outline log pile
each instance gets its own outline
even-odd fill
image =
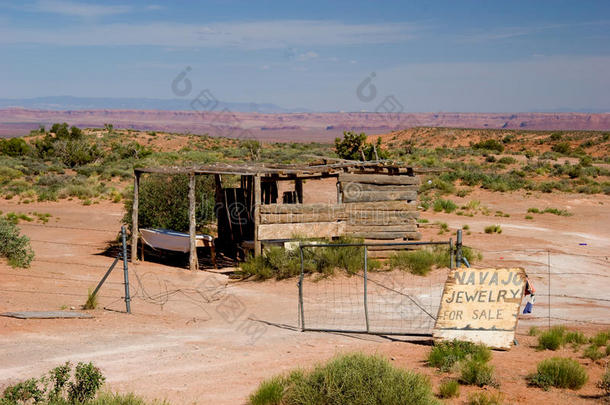
[[[346,173],[338,176],[340,195],[340,202],[336,204],[272,204],[260,206],[260,231],[269,238],[289,238],[297,234],[304,237],[332,237],[346,235],[367,239],[382,240],[406,239],[415,240],[421,239],[416,220],[419,216],[417,209],[417,191],[420,180],[415,176],[375,174],[356,174]]]

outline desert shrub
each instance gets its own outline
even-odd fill
[[[571,344],[575,346],[578,346],[587,343],[588,340],[582,332],[578,331],[570,331],[565,334],[564,341],[567,344]]]
[[[604,346],[610,339],[610,332],[609,332],[601,331],[603,332],[599,332],[594,336],[590,340],[592,345],[599,346]]]
[[[476,143],[471,146],[475,149],[482,149],[494,151],[500,153],[504,151],[504,145],[496,140],[494,139],[487,139],[487,140]]]
[[[432,267],[436,262],[436,257],[434,253],[428,250],[420,250],[412,252],[404,251],[394,253],[390,258],[390,263],[391,267],[409,271],[414,274],[421,275],[426,275],[432,268]]]
[[[428,355],[427,361],[430,366],[435,367],[442,371],[449,371],[456,363],[465,359],[470,358],[479,362],[488,362],[491,358],[491,350],[484,345],[465,341],[453,340],[454,341],[437,342]]]
[[[19,170],[10,167],[4,166],[0,166],[0,185],[6,184],[21,177],[23,177],[23,173]]]
[[[604,357],[605,357],[605,353],[600,350],[598,346],[594,345],[590,345],[585,349],[583,353],[583,357],[590,359],[593,361],[596,361]]]
[[[437,177],[428,181],[423,183],[420,187],[419,192],[423,194],[431,190],[437,190],[439,194],[451,194],[455,192],[455,187],[451,181],[447,181]]]
[[[551,148],[552,151],[563,155],[568,154],[571,152],[571,147],[569,143],[567,142],[560,142],[558,143],[553,145]]]
[[[439,392],[438,396],[445,399],[449,398],[458,397],[459,395],[459,384],[457,380],[448,380],[441,383],[439,387]]]
[[[597,383],[598,388],[604,390],[605,394],[610,397],[610,366],[607,366],[605,372],[602,376],[601,380]]]
[[[443,211],[447,213],[451,213],[457,209],[457,205],[453,202],[451,200],[439,199],[438,199],[434,201],[433,205],[433,209],[436,213],[437,212]]]
[[[541,212],[544,213],[549,213],[560,216],[570,216],[574,215],[566,210],[565,210],[554,208],[546,208]]]
[[[496,384],[493,373],[493,366],[474,357],[460,362],[460,371],[459,382],[468,385],[475,385],[480,387],[488,385],[494,385]]]
[[[250,395],[249,400],[251,405],[281,405],[282,400],[286,383],[282,377],[274,377],[270,379],[262,382],[254,393]]]
[[[12,138],[8,139],[0,139],[0,154],[15,157],[27,155],[30,151],[29,145],[21,138]]]
[[[503,164],[512,164],[517,163],[517,160],[514,158],[509,156],[505,156],[499,159],[498,158],[498,163]]]
[[[8,264],[14,267],[28,268],[34,257],[34,253],[30,245],[30,241],[28,237],[24,235],[20,235],[20,230],[15,224],[0,216],[0,256],[8,259]]]
[[[488,234],[498,233],[498,234],[502,233],[502,231],[501,226],[496,224],[497,225],[491,225],[484,228],[484,232]]]
[[[326,276],[333,275],[335,270],[341,270],[349,274],[354,274],[363,269],[364,263],[364,248],[359,246],[349,246],[347,247],[330,247],[308,248],[303,249],[303,266],[305,273],[320,273]],[[265,250],[262,255],[255,257],[248,257],[240,266],[239,274],[244,277],[253,276],[257,279],[263,280],[270,278],[282,279],[299,275],[301,270],[299,249],[287,249],[275,246]],[[330,242],[330,244],[339,244],[362,243],[361,239],[342,237]],[[381,265],[376,260],[368,259],[368,269],[373,270]]]
[[[528,335],[531,336],[538,336],[540,333],[539,327],[533,326],[529,328]]]
[[[537,372],[528,376],[527,378],[530,385],[537,386],[546,390],[552,387],[561,388],[578,389],[582,387],[588,379],[586,371],[577,361],[567,358],[554,357],[541,361],[537,366]]]
[[[140,182],[139,197],[139,227],[144,228],[154,228],[167,229],[182,232],[187,232],[189,228],[188,209],[189,205],[188,194],[188,176],[184,175],[167,176],[163,175],[151,175],[142,178]],[[215,219],[214,205],[215,185],[211,176],[196,176],[196,218],[198,226],[203,227]],[[131,227],[131,222],[133,198],[133,189],[124,201],[126,214],[123,219],[124,223]]]
[[[339,356],[325,364],[317,366],[309,372],[295,372],[284,378],[276,379],[274,383],[264,383],[265,393],[270,402],[259,401],[257,405],[278,404],[276,395],[279,391],[278,383],[283,386],[281,404],[290,405],[323,404],[389,404],[387,405],[408,403],[413,405],[438,404],[437,400],[433,397],[431,386],[427,377],[413,372],[396,368],[383,358],[378,356],[369,356],[361,354],[350,354]],[[250,399],[258,399],[263,397],[260,389],[252,395]]]
[[[88,294],[87,300],[83,306],[83,309],[88,310],[92,310],[97,308],[98,302],[97,294],[93,294],[93,290],[89,289]]]
[[[538,338],[538,344],[537,348],[540,350],[558,350],[565,342],[565,337],[566,331],[565,327],[561,326],[555,326],[548,330],[541,333]]]
[[[495,394],[483,392],[475,392],[470,395],[466,404],[469,405],[503,405],[503,398],[501,394]]]
[[[93,399],[99,389],[105,380],[105,378],[99,369],[91,363],[78,363],[75,369],[74,377],[74,381],[69,383],[68,390],[68,398],[72,403],[85,402]]]
[[[35,403],[54,404],[91,404],[101,386],[104,382],[105,378],[99,369],[91,363],[77,363],[73,378],[71,378],[71,363],[66,363],[48,372],[46,376],[39,378],[32,378],[6,388],[0,398],[0,404],[11,405]],[[104,402],[94,402],[102,405]]]
[[[449,266],[450,256],[449,249],[440,246],[432,249],[424,249],[412,251],[402,251],[391,254],[389,262],[391,268],[405,270],[418,275],[426,275],[432,268],[432,266],[443,267]],[[476,260],[475,255],[470,250],[469,254],[473,257],[473,261]]]

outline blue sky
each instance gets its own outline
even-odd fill
[[[188,66],[188,77],[195,91],[208,89],[221,101],[268,103],[288,107],[301,107],[317,111],[373,111],[386,96],[394,96],[406,111],[430,111],[495,112],[574,110],[610,110],[610,1],[403,1],[399,2],[347,1],[248,1],[166,2],[49,0],[0,2],[0,98],[18,98],[64,95],[91,97],[131,97],[176,98],[171,89],[172,80]],[[372,74],[376,97],[358,97],[357,87]]]

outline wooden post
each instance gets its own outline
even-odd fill
[[[195,185],[195,173],[189,173],[189,190],[188,194],[189,202],[189,237],[190,247],[189,266],[190,270],[198,270],[198,262],[196,246],[196,218],[195,214],[196,210]]]
[[[138,260],[138,243],[139,233],[138,220],[139,198],[139,187],[140,173],[134,171],[134,188],[133,195],[132,218],[132,230],[131,253],[131,259],[132,263],[136,263]]]
[[[342,202],[341,184],[341,183],[338,179],[336,184],[337,192],[337,202],[338,204],[342,204],[343,200]]]
[[[262,246],[258,236],[259,234],[260,216],[261,194],[261,177],[259,173],[254,176],[254,216],[253,220],[254,224],[254,255],[259,256],[262,251]]]
[[[295,181],[295,190],[297,197],[297,203],[302,204],[303,202],[303,180],[297,178]]]

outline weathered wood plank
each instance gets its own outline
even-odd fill
[[[350,212],[357,211],[417,211],[417,204],[413,202],[401,201],[377,201],[375,202],[353,202],[344,204],[346,211]]]
[[[348,183],[352,182],[357,183],[382,184],[407,185],[416,185],[420,184],[420,180],[418,176],[398,175],[374,174],[364,174],[342,173],[338,175],[340,183]]]
[[[396,201],[400,200],[405,201],[415,201],[417,198],[417,191],[391,191],[387,192],[375,191],[361,191],[354,193],[343,193],[343,201],[347,203],[350,202],[362,202],[385,201]]]
[[[294,223],[324,222],[333,222],[344,217],[331,212],[322,212],[320,213],[307,213],[303,214],[299,213],[292,213],[268,214],[270,213],[261,214],[261,224],[271,224]]]
[[[377,239],[384,240],[406,238],[412,240],[418,240],[422,238],[421,233],[417,232],[363,232],[361,233],[357,232],[355,233],[350,233],[350,236],[359,237],[369,239]]]
[[[446,281],[433,334],[434,338],[446,340],[457,339],[480,343],[496,348],[510,348],[514,339],[518,316],[522,298],[526,276],[524,269],[520,268],[488,268],[484,269],[466,268],[458,268],[451,271]]]
[[[346,207],[342,204],[327,204],[317,203],[315,204],[277,204],[261,205],[260,210],[261,214],[317,214],[329,212],[343,212]]]
[[[140,172],[134,172],[134,189],[133,193],[132,214],[132,230],[131,253],[131,262],[135,264],[138,260],[138,249],[139,227],[138,219],[139,215],[139,188]]]
[[[413,223],[413,224],[384,225],[349,225],[349,224],[345,227],[346,232],[360,233],[373,232],[417,232],[418,230],[417,224]]]
[[[317,223],[263,224],[259,225],[258,230],[258,240],[290,239],[295,236],[329,238],[343,235],[345,232],[345,223],[341,222],[315,222]]]
[[[349,212],[346,221],[349,225],[384,225],[407,224],[413,224],[419,216],[419,212],[415,211],[361,211],[357,212]]]
[[[254,199],[254,236],[253,240],[254,244],[254,255],[259,256],[262,252],[262,246],[260,240],[261,239],[259,235],[260,231],[260,207],[262,206],[261,201],[262,197],[261,192],[261,174],[256,174],[253,179]]]
[[[198,261],[196,245],[196,191],[195,193],[196,181],[195,174],[190,172],[189,177],[189,188],[188,192],[189,206],[189,267],[190,270],[198,270]]]
[[[360,191],[418,191],[420,185],[404,185],[382,184],[375,184],[363,183],[352,182],[348,183],[342,183],[343,191],[348,194],[353,193]]]

